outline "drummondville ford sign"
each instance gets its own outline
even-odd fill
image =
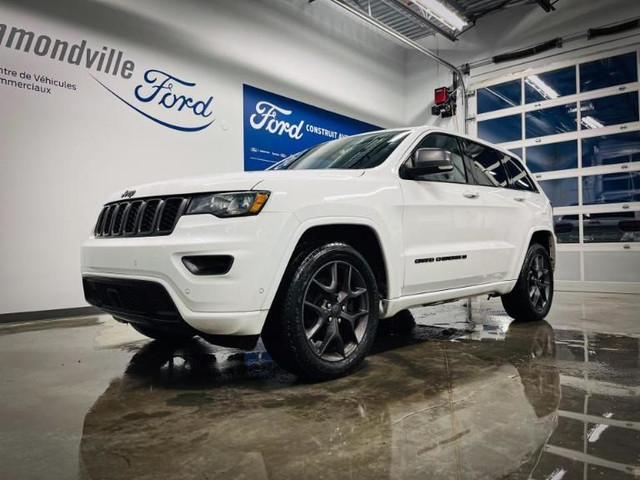
[[[61,77],[66,74],[62,68],[78,67],[86,69],[94,80],[116,98],[143,117],[165,127],[182,132],[195,132],[203,130],[213,123],[213,96],[200,93],[195,82],[167,70],[154,68],[145,70],[143,74],[137,74],[136,63],[121,50],[83,40],[74,42],[54,37],[21,27],[10,26],[0,22],[0,46],[39,58],[43,66],[25,70],[12,68],[8,65],[0,65],[0,87],[15,88],[29,94],[52,95],[62,90],[71,93],[80,92],[80,86]]]
[[[381,127],[370,124],[254,87],[244,84],[243,89],[244,170],[262,170],[293,154],[320,143],[346,136],[380,129]]]

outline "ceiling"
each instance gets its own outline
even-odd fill
[[[468,29],[473,27],[475,22],[480,18],[486,15],[517,6],[537,4],[546,11],[554,10],[553,3],[549,0],[444,0],[445,3],[468,21],[468,25],[462,32],[453,30],[448,26],[432,16],[415,2],[410,0],[341,0],[353,6],[412,40],[417,40],[435,34],[439,34],[453,41]]]

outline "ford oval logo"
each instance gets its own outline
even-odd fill
[[[136,192],[135,190],[126,190],[121,196],[121,198],[130,198],[134,196]]]

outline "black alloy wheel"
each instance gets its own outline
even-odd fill
[[[541,254],[536,254],[530,264],[528,276],[528,291],[530,300],[533,308],[540,311],[544,311],[548,304],[551,294],[551,266],[547,263],[547,259]]]
[[[327,380],[347,375],[357,369],[371,349],[376,333],[379,318],[380,298],[376,278],[367,260],[356,249],[341,241],[322,244],[307,245],[300,248],[291,261],[283,278],[277,295],[262,332],[262,339],[269,354],[281,367],[304,378],[314,380]]]
[[[534,243],[529,246],[519,277],[515,286],[511,292],[501,297],[506,313],[513,318],[520,321],[536,321],[544,319],[552,306],[554,291],[554,285],[553,270],[548,250],[542,244]]]
[[[313,276],[307,285],[304,297],[303,322],[307,340],[318,356],[327,361],[338,361],[346,358],[353,353],[364,337],[368,324],[370,309],[369,294],[363,277],[356,267],[345,261],[332,261],[320,267]]]

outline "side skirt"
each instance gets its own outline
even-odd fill
[[[381,303],[381,318],[391,317],[400,311],[409,308],[434,304],[447,301],[451,301],[488,294],[502,295],[510,292],[516,284],[516,279],[511,281],[490,283],[461,288],[444,290],[409,296],[401,297],[389,300],[383,300]]]

